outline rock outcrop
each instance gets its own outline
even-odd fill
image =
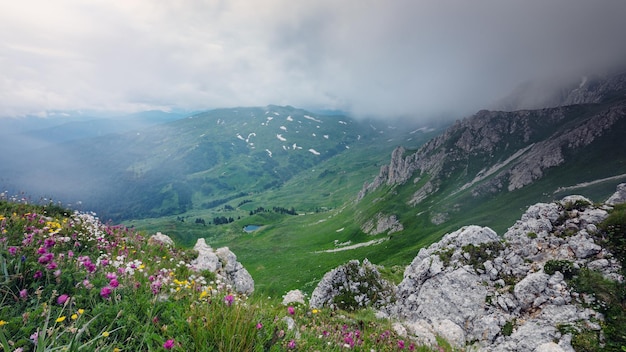
[[[622,268],[617,257],[602,245],[604,239],[597,226],[607,218],[611,205],[595,205],[584,196],[569,196],[552,203],[539,203],[529,207],[517,222],[501,237],[488,227],[467,226],[446,235],[438,242],[421,249],[410,265],[406,268],[402,282],[394,289],[385,289],[391,299],[376,302],[380,315],[397,319],[396,330],[426,344],[436,346],[436,337],[440,336],[459,348],[467,346],[483,351],[572,351],[572,331],[600,331],[604,316],[593,308],[594,297],[576,291],[567,281],[583,270],[598,272],[607,279],[623,283]],[[361,268],[358,261],[352,261],[326,274],[313,293],[310,303],[311,307],[332,306],[345,297],[353,297],[357,308],[367,306],[366,289],[371,289],[371,284],[365,284],[364,268],[373,267],[367,260]],[[607,202],[613,205],[626,202],[626,185],[622,184]]]
[[[560,331],[559,326],[572,326],[588,329],[600,329],[601,314],[583,305],[584,296],[574,292],[564,278],[573,270],[585,268],[599,271],[609,279],[623,281],[619,263],[610,252],[596,243],[597,224],[609,216],[605,208],[593,206],[589,200],[580,196],[570,196],[556,203],[532,205],[521,218],[504,235],[504,241],[488,227],[468,226],[443,237],[441,241],[421,250],[405,272],[403,281],[398,285],[395,304],[387,307],[387,314],[404,320],[407,332],[425,343],[432,343],[435,336],[441,336],[460,346],[473,343],[482,351],[529,351],[542,350],[571,351],[571,335]]]
[[[381,278],[379,273],[375,266],[365,259],[362,264],[357,260],[353,260],[326,273],[313,292],[309,304],[313,308],[320,308],[324,306],[337,307],[342,309],[351,310],[368,307],[381,307],[390,304],[393,300],[394,296],[394,289],[393,285]]]
[[[386,216],[379,212],[374,219],[370,219],[361,226],[361,230],[365,233],[369,235],[377,235],[385,232],[389,235],[395,232],[402,231],[404,228],[395,215]]]
[[[198,253],[198,257],[191,262],[192,267],[196,270],[208,270],[215,273],[219,278],[231,286],[236,292],[249,295],[254,291],[254,281],[249,273],[237,259],[236,255],[226,247],[215,250],[208,246],[203,238],[199,238],[194,248]]]

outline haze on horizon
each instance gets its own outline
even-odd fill
[[[515,1],[489,0],[393,0],[302,1],[268,0],[257,1],[233,0],[129,1],[25,0],[4,2],[0,10],[0,117],[32,115],[45,116],[51,112],[72,110],[130,112],[149,110],[198,110],[218,107],[288,105],[312,109],[340,109],[357,116],[392,117],[447,113],[470,114],[505,96],[521,83],[540,78],[573,76],[625,67],[626,59],[626,0],[537,0]]]

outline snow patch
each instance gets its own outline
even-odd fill
[[[329,139],[329,135],[323,135],[323,139],[324,138],[328,140]]]
[[[318,123],[322,123],[322,121],[310,116],[306,115],[304,115],[304,118],[314,121]]]
[[[281,134],[277,134],[276,136],[280,141],[285,142],[287,141],[287,139],[283,137],[282,136]]]
[[[340,124],[347,125],[347,122],[343,121],[339,120],[341,121],[338,121]]]
[[[286,120],[292,122],[293,120],[293,119],[290,114],[289,116],[287,116]]]
[[[311,136],[316,137],[316,134],[314,133],[311,134],[313,135]]]
[[[284,131],[287,131],[287,128],[284,126],[280,126],[279,128]]]
[[[385,241],[387,239],[377,239],[379,240],[374,240],[362,243],[360,243],[352,245],[339,248],[321,251],[317,251],[314,253],[330,253],[348,250],[363,247],[380,244],[381,243]]]
[[[265,149],[266,152],[268,153],[269,157],[272,157],[272,153],[269,149]]]
[[[315,155],[320,155],[320,153],[316,151],[317,150],[310,148],[312,149],[308,149],[308,151]]]

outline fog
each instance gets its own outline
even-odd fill
[[[517,1],[487,0],[407,0],[289,1],[281,0],[243,1],[92,1],[64,0],[58,1],[26,0],[2,3],[0,12],[0,116],[48,115],[52,112],[86,110],[124,113],[148,110],[200,110],[218,107],[288,105],[312,109],[339,109],[356,116],[377,117],[426,117],[435,115],[459,117],[489,106],[525,82],[552,77],[575,77],[614,69],[626,63],[626,20],[626,2],[619,0],[539,0]]]

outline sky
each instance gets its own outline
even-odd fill
[[[381,117],[420,116],[444,113],[470,114],[509,94],[518,84],[541,78],[592,73],[626,64],[626,0],[415,0],[123,0],[19,0],[0,3],[0,117],[32,115],[44,116],[65,110],[132,112],[147,110],[199,110],[223,107],[285,105],[306,108],[344,110],[355,116]]]

